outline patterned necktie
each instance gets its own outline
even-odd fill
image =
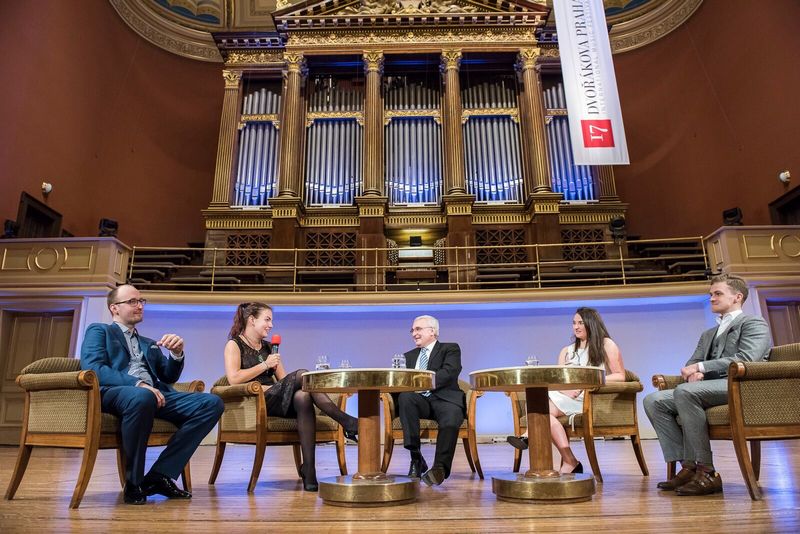
[[[428,360],[429,362],[428,353],[428,348],[424,347],[420,349],[419,358],[419,370],[428,370]]]
[[[428,355],[428,348],[424,347],[420,349],[419,358],[419,370],[428,370],[428,364],[429,360]],[[425,391],[420,393],[427,398],[431,394],[429,390]]]

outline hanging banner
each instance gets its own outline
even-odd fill
[[[582,165],[629,164],[629,159],[603,4],[603,0],[554,0],[553,4],[556,22],[563,79],[566,96],[571,141],[575,164]]]

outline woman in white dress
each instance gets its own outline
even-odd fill
[[[609,336],[608,332],[598,312],[593,308],[581,307],[576,312],[573,318],[573,330],[575,341],[561,350],[558,359],[558,366],[591,366],[604,367],[606,371],[606,382],[625,381],[625,372],[622,357],[618,346]],[[550,419],[551,437],[562,458],[560,473],[583,473],[583,467],[572,452],[566,432],[557,418],[565,415],[570,417],[570,423],[577,414],[582,413],[584,394],[583,390],[549,391]],[[527,432],[522,436],[508,436],[508,442],[518,449],[527,449],[528,443]]]

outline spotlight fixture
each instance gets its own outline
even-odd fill
[[[105,218],[101,218],[99,224],[99,237],[117,237],[118,233],[118,222],[115,220]]]
[[[619,245],[624,242],[627,236],[626,222],[624,217],[613,217],[609,222],[609,229],[612,238],[615,244]]]
[[[743,217],[742,211],[738,206],[733,208],[724,210],[722,213],[723,223],[724,226],[739,226],[744,225],[742,221]]]

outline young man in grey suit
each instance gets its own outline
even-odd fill
[[[727,375],[729,365],[735,361],[759,361],[767,358],[771,344],[768,326],[762,318],[742,313],[742,306],[748,295],[747,283],[738,276],[723,274],[712,279],[709,293],[712,312],[719,314],[719,325],[704,332],[693,355],[680,372],[685,381],[673,390],[657,391],[644,398],[644,408],[655,429],[666,461],[681,461],[682,468],[673,479],[658,483],[658,489],[673,491],[682,496],[708,495],[722,491],[722,481],[713,464],[705,409],[728,403]]]
[[[406,353],[406,366],[411,369],[435,371],[435,388],[429,391],[400,393],[397,399],[399,415],[404,433],[404,447],[410,451],[411,459],[408,477],[419,477],[429,486],[441,484],[449,475],[458,439],[458,432],[465,416],[466,406],[465,393],[459,388],[458,378],[462,368],[460,346],[455,343],[443,343],[439,341],[439,321],[432,316],[424,315],[414,319],[411,332],[416,348]],[[437,420],[438,434],[433,466],[429,469],[420,451],[420,418]]]

